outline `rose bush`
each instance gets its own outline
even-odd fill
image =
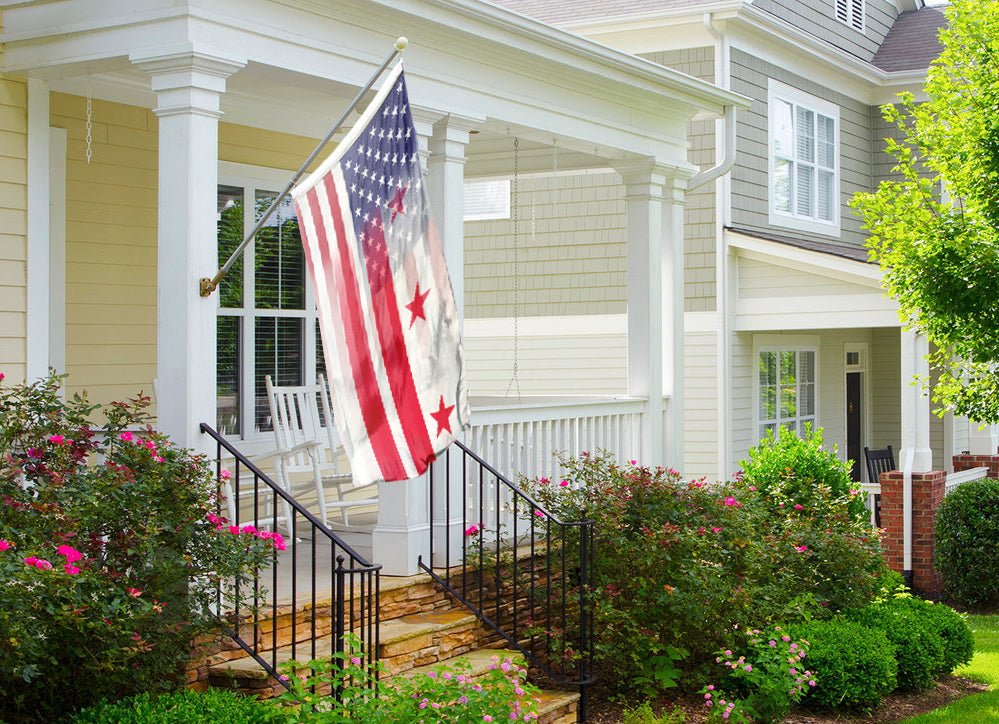
[[[221,583],[245,578],[250,570],[265,563],[285,541],[269,532],[231,528],[217,513],[216,482],[207,460],[176,447],[147,425],[148,397],[99,408],[78,395],[64,401],[60,395],[60,378],[51,377],[31,385],[0,386],[0,580],[0,720],[47,721],[105,698],[112,699],[140,692],[168,691],[183,683],[183,665],[190,655],[192,638],[218,625],[215,611],[232,587]],[[99,415],[105,419],[99,427],[92,422]]]

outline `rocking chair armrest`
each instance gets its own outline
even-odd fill
[[[326,503],[326,508],[343,508],[356,507],[370,505],[377,505],[379,499],[373,498],[367,498],[369,499],[353,500],[349,500],[330,501]]]
[[[310,440],[298,444],[290,448],[278,450],[273,454],[280,456],[283,459],[296,455],[302,452],[311,452],[318,448],[322,448],[322,444],[320,441]]]

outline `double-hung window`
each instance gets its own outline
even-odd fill
[[[757,366],[758,432],[761,440],[769,430],[778,433],[783,429],[798,434],[803,434],[805,423],[811,423],[814,430],[816,417],[816,349],[782,348],[760,348],[757,353]]]
[[[217,423],[220,432],[247,439],[271,428],[264,379],[269,374],[276,385],[298,385],[315,380],[317,372],[323,372],[323,360],[311,284],[307,282],[303,248],[292,203],[288,199],[281,204],[219,285],[219,307],[217,315]],[[219,262],[223,264],[253,226],[286,182],[287,173],[272,179],[265,169],[254,169],[241,176],[226,174],[226,183],[218,187],[217,217]]]
[[[826,234],[836,234],[839,230],[839,116],[838,107],[771,79],[769,88],[770,206],[770,224]]]

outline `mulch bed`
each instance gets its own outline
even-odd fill
[[[901,721],[910,717],[933,710],[962,697],[989,690],[986,685],[960,677],[948,676],[941,679],[933,689],[917,693],[895,693],[884,698],[880,707],[871,713],[862,715],[834,714],[825,714],[803,711],[795,712],[785,720],[785,724],[828,724],[833,723],[850,724],[871,723],[884,724]],[[599,692],[593,692],[589,700],[587,722],[591,724],[619,724],[624,709],[628,708],[628,704],[612,702],[601,698]],[[663,701],[656,710],[670,711],[679,706],[686,715],[686,721],[692,724],[706,721],[706,714],[702,699],[695,697]]]

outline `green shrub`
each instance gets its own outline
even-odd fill
[[[124,699],[115,703],[104,703],[82,711],[72,720],[76,724],[230,724],[234,722],[255,724],[284,721],[287,717],[272,704],[223,690],[209,690],[204,692],[183,691],[156,696],[146,693]]]
[[[792,508],[797,504],[811,509],[825,500],[839,499],[845,503],[850,513],[860,519],[867,519],[869,515],[864,506],[863,498],[856,489],[858,485],[850,478],[851,462],[838,459],[835,446],[832,450],[823,449],[822,429],[813,431],[810,424],[806,424],[803,438],[786,431],[776,436],[770,429],[760,443],[749,451],[749,459],[741,462],[743,481],[757,488],[761,496],[777,510]]]
[[[867,605],[877,593],[884,566],[878,541],[865,517],[852,514],[855,497],[836,495],[825,485],[783,508],[768,494],[746,480],[713,484],[702,481],[683,481],[676,470],[617,464],[605,455],[586,455],[564,461],[565,485],[544,478],[521,482],[530,495],[563,520],[594,519],[595,546],[590,581],[596,635],[595,656],[603,680],[620,690],[633,690],[648,698],[686,676],[683,686],[694,690],[707,681],[716,651],[746,644],[741,624],[762,627],[778,622],[830,616],[838,610]]]
[[[58,377],[27,386],[0,387],[0,582],[0,721],[50,721],[95,702],[148,691],[159,694],[185,684],[183,665],[190,655],[192,638],[219,625],[212,612],[219,582],[240,577],[270,559],[279,540],[264,540],[246,531],[223,529],[214,513],[216,480],[205,459],[178,448],[148,427],[139,431],[146,420],[147,397],[99,410],[81,397],[61,400]],[[99,413],[107,422],[96,429],[90,419]],[[39,683],[59,696],[38,696]]]
[[[883,696],[895,689],[897,667],[894,648],[883,631],[841,619],[814,621],[792,627],[793,636],[809,640],[808,666],[816,672],[817,686],[809,691],[804,703],[809,706],[841,710],[871,710],[877,707]]]
[[[636,707],[625,709],[622,713],[621,724],[682,724],[687,720],[681,708],[677,707],[671,711],[664,710],[658,714],[654,712],[650,703],[646,701]]]
[[[937,515],[935,531],[935,566],[942,576],[944,592],[954,600],[967,605],[999,605],[999,529],[999,480],[983,479],[968,482],[958,487],[944,498]]]
[[[943,645],[943,659],[940,667],[934,674],[939,677],[950,673],[959,666],[969,663],[974,655],[974,634],[964,617],[945,604],[930,602],[911,597],[906,604],[925,619],[929,627],[941,638]]]
[[[849,618],[863,625],[882,630],[895,648],[897,667],[897,685],[899,689],[917,691],[926,689],[933,685],[935,679],[946,667],[947,660],[943,640],[935,623],[931,621],[922,602],[916,598],[896,598],[848,613]]]

